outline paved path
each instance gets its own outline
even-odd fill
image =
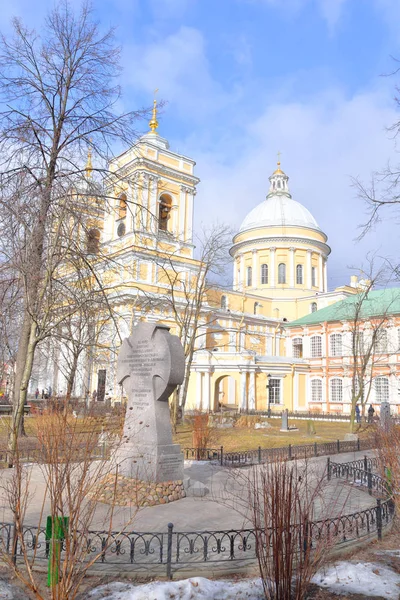
[[[209,490],[209,494],[203,498],[188,497],[171,503],[142,509],[137,513],[135,506],[116,507],[113,520],[113,530],[117,531],[125,528],[138,531],[166,531],[168,523],[173,522],[175,530],[184,531],[238,529],[249,526],[246,479],[249,475],[251,467],[236,469],[229,469],[207,463],[199,463],[187,461],[185,465],[185,475],[193,480],[201,481]],[[334,480],[325,483],[323,498],[315,502],[315,519],[358,511],[373,505],[377,502],[363,490],[347,485],[341,480]],[[30,488],[33,496],[28,507],[25,523],[31,525],[38,525],[45,485],[43,475],[39,466],[33,465]],[[310,482],[315,481],[319,474],[323,473],[326,467],[327,456],[308,459],[308,467],[310,474]],[[99,502],[91,529],[101,529],[109,524],[107,518],[109,507]],[[331,457],[334,462],[346,462],[362,458],[365,454],[372,456],[374,451],[339,454]],[[6,504],[4,492],[0,494],[0,521],[12,521],[12,515]],[[1,470],[0,475],[0,486],[11,477],[12,470]],[[50,511],[45,506],[44,515]]]

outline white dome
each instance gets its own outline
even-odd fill
[[[253,209],[245,218],[240,227],[240,232],[255,228],[276,226],[283,227],[294,226],[311,228],[321,231],[316,221],[309,211],[301,204],[294,200],[287,194],[269,194],[267,198]]]

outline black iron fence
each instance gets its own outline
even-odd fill
[[[363,451],[373,449],[375,445],[373,438],[359,439],[351,441],[345,441],[337,440],[333,442],[317,443],[301,445],[291,445],[275,448],[265,448],[259,447],[254,450],[239,450],[228,452],[224,451],[224,447],[214,448],[185,448],[184,451],[186,460],[196,460],[213,461],[217,462],[222,466],[231,466],[233,467],[260,464],[277,460],[285,460],[300,459],[337,454],[346,452]]]
[[[147,571],[153,574],[161,571],[171,578],[174,573],[184,568],[197,568],[201,565],[220,567],[229,564],[246,564],[256,559],[256,538],[260,539],[260,532],[250,528],[237,530],[197,531],[187,532],[176,530],[170,522],[164,532],[124,532],[90,531],[81,534],[87,560],[97,559],[92,568],[102,570],[106,567]],[[338,478],[351,479],[370,493],[379,495],[375,506],[349,514],[310,522],[307,543],[313,548],[323,539],[329,540],[330,545],[336,547],[372,536],[381,539],[384,531],[391,523],[394,515],[394,505],[391,499],[388,482],[372,471],[374,459],[366,458],[348,463],[335,463],[328,459],[327,479]],[[50,549],[50,540],[44,527],[24,527],[22,535],[24,546],[37,564],[48,560]],[[0,550],[12,556],[15,562],[23,561],[21,539],[17,539],[13,523],[0,523]],[[271,536],[271,531],[267,528],[262,534],[263,543],[268,544]],[[360,468],[366,465],[368,470]]]

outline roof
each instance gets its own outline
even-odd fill
[[[342,321],[349,321],[354,320],[357,307],[361,305],[360,310],[360,317],[363,319],[374,317],[380,317],[387,315],[400,314],[400,287],[372,290],[367,293],[361,292],[305,316],[301,318],[286,324],[287,327],[306,326],[327,322]]]
[[[282,227],[289,226],[299,226],[319,230],[320,229],[316,221],[309,211],[301,204],[285,194],[270,195],[265,200],[250,211],[243,221],[240,227],[240,232],[246,231],[254,228],[276,226]]]

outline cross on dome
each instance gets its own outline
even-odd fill
[[[272,194],[278,194],[282,193],[290,197],[288,186],[288,176],[282,171],[280,159],[281,151],[276,154],[278,155],[277,168],[269,178],[270,184],[269,192],[268,196]]]

